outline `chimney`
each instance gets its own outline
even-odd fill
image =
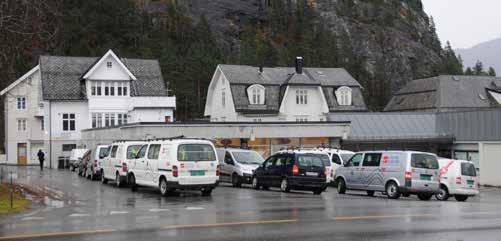
[[[259,66],[259,71],[258,69],[259,73],[263,73],[263,66]]]
[[[296,57],[295,63],[296,73],[298,74],[302,74],[303,72],[303,66],[304,62],[303,61],[303,57],[297,56],[299,57]]]

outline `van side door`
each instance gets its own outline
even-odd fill
[[[360,166],[362,162],[363,158],[363,153],[358,153],[360,154],[356,154],[347,162],[346,167],[345,175],[346,181],[346,185],[348,189],[359,189],[361,185],[360,184],[359,171],[360,173]]]
[[[111,153],[110,154],[105,160],[105,177],[108,178],[113,178],[114,176],[115,169],[114,164],[115,166],[115,161],[117,154],[118,147],[117,145],[113,145],[111,149]]]
[[[134,171],[136,182],[141,183],[143,183],[145,180],[146,159],[146,154],[148,146],[149,145],[143,145],[139,150],[134,160],[133,161],[135,166]]]
[[[380,167],[380,162],[382,154],[380,153],[365,153],[361,168],[360,169],[360,181],[362,188],[372,190],[384,190],[383,183],[384,182]]]
[[[144,180],[149,184],[154,186],[158,171],[157,167],[158,167],[159,158],[161,145],[159,144],[150,144],[148,148],[147,155],[145,162],[146,164],[144,171]]]
[[[231,182],[232,180],[232,175],[236,164],[230,152],[229,151],[225,151],[223,167],[222,165],[221,170],[221,177],[227,182]]]

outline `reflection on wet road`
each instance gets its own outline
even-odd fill
[[[92,182],[67,171],[49,170],[42,174],[35,168],[22,168],[8,167],[19,173],[17,182],[34,185],[50,194],[42,200],[42,204],[35,205],[32,209],[17,215],[0,218],[0,240],[176,240],[500,240],[501,228],[501,191],[496,189],[485,189],[480,196],[463,203],[456,202],[420,201],[413,197],[396,200],[389,200],[381,195],[372,198],[357,192],[339,196],[333,188],[319,196],[307,192],[282,193],[277,190],[257,191],[247,188],[235,189],[223,184],[214,191],[212,197],[201,197],[198,192],[189,192],[170,197],[162,197],[154,189],[140,189],[135,193],[126,188],[118,189],[111,184],[103,185],[97,181]]]

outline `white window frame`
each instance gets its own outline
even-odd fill
[[[307,105],[308,103],[308,91],[304,89],[298,89],[294,92],[296,92],[296,104],[299,105]]]
[[[266,92],[265,87],[259,84],[253,84],[255,85],[251,85],[247,90],[248,97],[249,99],[249,103],[252,105],[264,105],[265,103],[265,94]]]
[[[17,119],[17,131],[20,132],[26,132],[27,130],[27,119]]]
[[[113,65],[112,61],[107,61],[107,68],[112,68],[113,66]]]
[[[340,106],[351,106],[352,104],[352,90],[351,88],[346,86],[341,86],[343,87],[339,87],[335,92],[336,97],[337,101]]]
[[[16,106],[17,110],[26,110],[27,104],[27,98],[24,96],[20,96],[16,98]]]

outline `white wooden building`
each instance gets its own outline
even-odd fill
[[[0,92],[3,98],[5,107],[5,137],[6,160],[7,164],[38,164],[37,153],[41,148],[46,154],[48,166],[51,159],[53,167],[58,156],[67,156],[72,149],[84,146],[81,137],[81,130],[85,129],[125,125],[134,122],[174,122],[174,111],[176,107],[176,100],[174,96],[168,96],[167,86],[164,80],[157,60],[118,58],[113,51],[109,50],[105,55],[99,58],[91,57],[40,56],[38,65]]]

